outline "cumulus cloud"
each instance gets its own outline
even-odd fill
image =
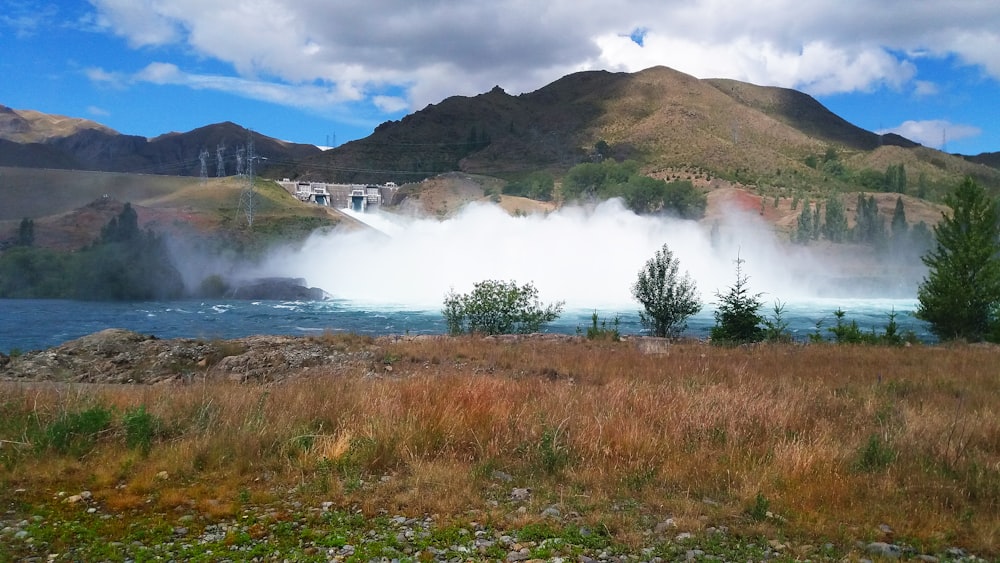
[[[603,0],[554,0],[542,3],[519,0],[471,0],[459,3],[436,0],[421,2],[353,0],[250,0],[232,3],[204,3],[199,0],[91,0],[102,28],[124,38],[133,48],[178,49],[203,60],[221,61],[233,69],[232,81],[247,81],[265,96],[294,102],[274,92],[314,88],[308,105],[364,98],[385,112],[399,111],[405,98],[409,109],[419,109],[448,95],[481,93],[498,83],[512,94],[533,90],[571,71],[601,68],[632,71],[661,64],[701,77],[722,77],[801,89],[817,95],[880,89],[911,89],[920,96],[934,92],[927,81],[917,82],[919,57],[952,57],[964,64],[977,66],[996,80],[1000,76],[1000,13],[989,1],[953,0],[944,11],[937,4],[895,0],[867,3],[861,12],[856,4],[839,0],[746,2],[633,0],[624,5]],[[385,96],[388,88],[404,88],[403,96]],[[185,80],[189,87],[207,87],[205,81]],[[219,76],[208,82],[223,84]]]
[[[926,146],[942,148],[946,142],[975,137],[981,134],[982,130],[974,126],[952,123],[946,120],[925,120],[921,121],[909,120],[897,126],[879,131],[878,134],[895,133]]]

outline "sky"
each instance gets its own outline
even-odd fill
[[[637,71],[660,64],[702,78],[726,78],[805,91],[848,121],[872,131],[895,132],[928,146],[962,154],[1000,151],[1000,4],[994,0],[665,0],[234,0],[208,3],[201,0],[0,0],[0,105],[95,120],[122,133],[151,137],[229,120],[269,136],[327,147],[368,136],[379,123],[396,119],[453,95],[477,95],[498,85],[511,95],[533,91],[569,73],[586,70]]]

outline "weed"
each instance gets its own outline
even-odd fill
[[[880,434],[871,434],[868,439],[860,451],[854,467],[857,471],[864,472],[873,472],[885,469],[895,461],[898,455],[894,448]]]
[[[544,429],[540,438],[537,449],[539,463],[544,472],[550,475],[554,475],[560,472],[568,465],[570,458],[568,447],[560,441],[560,427]]]
[[[760,492],[758,492],[752,504],[747,507],[744,512],[752,521],[763,521],[767,519],[770,508],[770,501]]]

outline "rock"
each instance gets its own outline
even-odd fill
[[[531,488],[514,488],[511,492],[511,499],[515,501],[525,501],[529,499],[531,494]]]
[[[561,517],[561,513],[558,508],[554,506],[550,506],[542,511],[542,516],[545,517],[555,518],[557,519]]]
[[[894,544],[890,544],[885,542],[872,542],[866,546],[865,550],[869,553],[889,558],[899,558],[902,553],[900,547]]]
[[[494,470],[491,474],[491,478],[495,480],[505,482],[509,482],[513,481],[513,477],[511,475],[499,470]]]
[[[926,563],[938,563],[939,558],[930,555],[923,554],[916,556],[916,559],[922,561]]]
[[[673,518],[667,518],[667,519],[659,523],[655,526],[654,531],[657,534],[663,534],[671,528],[677,527]]]
[[[703,550],[697,549],[693,549],[686,552],[686,560],[694,560],[702,557],[706,554]]]
[[[83,497],[80,495],[72,495],[68,497],[62,502],[73,504],[83,501]]]
[[[693,537],[692,533],[687,532],[683,532],[681,533],[676,535],[674,539],[674,540],[679,542],[682,541],[687,540]]]

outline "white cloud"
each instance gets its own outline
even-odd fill
[[[944,143],[979,136],[983,131],[974,126],[952,123],[946,120],[925,120],[921,121],[909,120],[897,126],[879,131],[878,134],[895,133],[926,146],[941,148]]]
[[[401,97],[378,95],[373,98],[374,105],[383,112],[388,114],[403,111],[409,107],[409,102]]]
[[[101,117],[105,117],[111,115],[109,111],[105,109],[95,106],[88,106],[86,109],[87,113],[91,115]]]
[[[915,97],[928,97],[936,95],[940,92],[938,85],[931,81],[915,80],[914,83],[914,88],[913,92]]]
[[[571,71],[590,69],[636,70],[662,64],[701,77],[721,77],[802,89],[816,95],[890,88],[929,96],[932,84],[919,75],[917,65],[922,58],[950,56],[965,64],[977,66],[994,79],[1000,79],[1000,14],[991,1],[954,0],[943,10],[938,3],[891,0],[865,3],[823,0],[806,3],[789,0],[749,0],[738,4],[722,0],[660,1],[552,0],[542,3],[520,0],[410,1],[398,0],[249,0],[208,4],[198,0],[91,0],[103,28],[125,38],[132,47],[192,54],[195,60],[223,62],[234,70],[231,85],[247,80],[258,96],[284,98],[276,93],[259,93],[270,83],[278,91],[310,92],[306,106],[363,98],[388,112],[397,111],[403,98],[413,110],[453,94],[476,94],[499,84],[512,94],[533,90]],[[209,87],[204,80],[174,80],[192,87]],[[403,96],[385,99],[385,90],[403,88]],[[223,77],[212,77],[207,81],[224,90]],[[642,29],[642,46],[629,36]]]

